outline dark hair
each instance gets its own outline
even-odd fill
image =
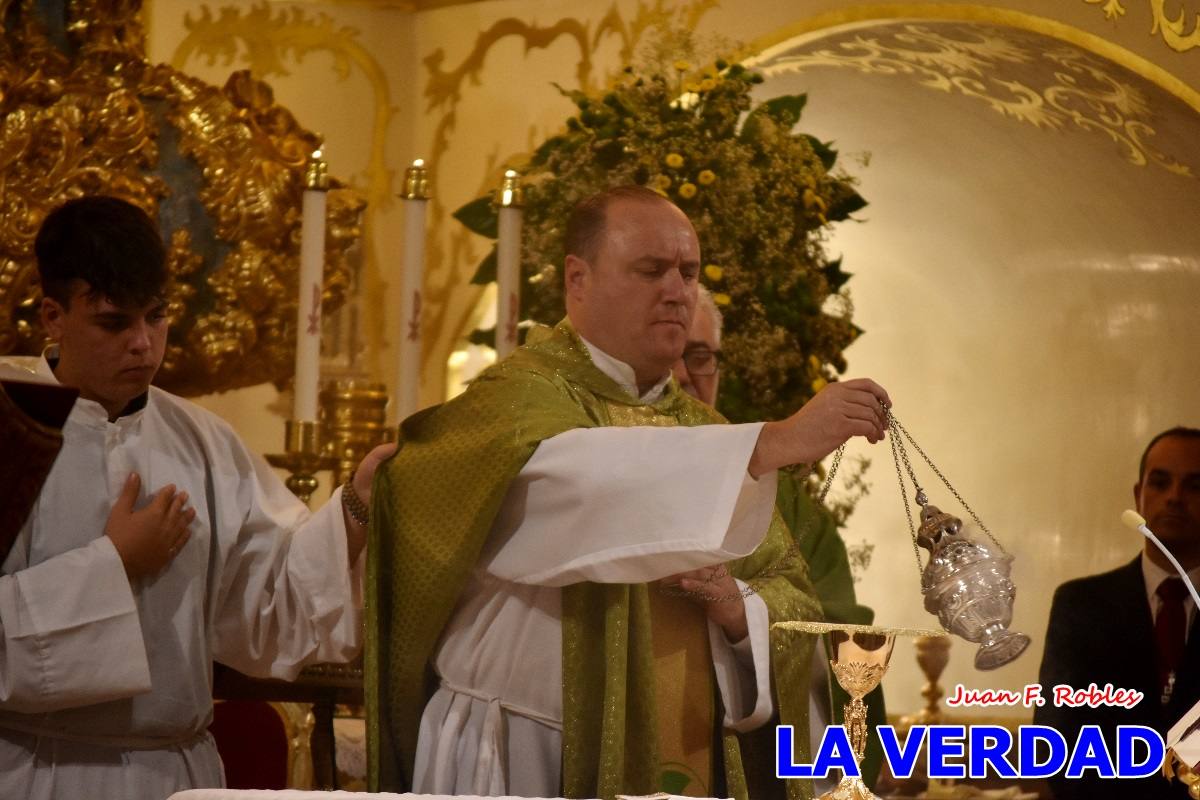
[[[66,306],[75,290],[75,281],[84,281],[90,297],[104,297],[117,306],[144,305],[164,295],[169,276],[166,264],[166,250],[156,224],[144,211],[129,202],[114,197],[88,196],[69,201],[53,210],[43,221],[35,242],[35,251],[43,294]]]
[[[1162,439],[1172,437],[1176,437],[1190,439],[1200,439],[1200,429],[1181,426],[1177,426],[1161,432],[1152,438],[1142,454],[1139,467],[1138,483],[1140,484],[1144,477],[1148,455],[1153,446]]]
[[[595,256],[600,241],[604,234],[608,207],[618,201],[627,200],[645,203],[660,202],[672,205],[667,199],[653,190],[640,185],[621,185],[604,190],[581,201],[575,206],[567,222],[564,243],[565,255],[574,255],[590,262]]]

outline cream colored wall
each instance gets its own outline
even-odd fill
[[[1017,689],[1036,680],[1053,589],[1064,580],[1113,568],[1131,560],[1143,541],[1118,522],[1121,510],[1130,506],[1140,451],[1152,434],[1176,424],[1199,425],[1195,376],[1200,373],[1200,231],[1193,221],[1200,204],[1200,162],[1191,143],[1200,139],[1200,114],[1144,79],[1090,56],[1089,66],[1130,86],[1145,102],[1147,131],[1142,141],[1191,167],[1183,176],[1112,138],[1099,121],[1112,87],[1071,72],[1068,60],[1043,61],[1035,56],[1061,46],[1032,32],[1009,29],[1005,44],[1036,55],[1020,64],[988,59],[986,45],[974,52],[988,66],[972,93],[932,90],[921,82],[943,73],[934,54],[954,40],[979,42],[980,30],[947,30],[927,22],[921,48],[931,72],[887,73],[870,65],[906,47],[882,25],[858,26],[848,33],[817,32],[765,59],[764,95],[808,91],[804,129],[848,154],[870,152],[870,164],[854,170],[871,205],[860,214],[864,224],[837,226],[828,244],[851,272],[856,321],[867,333],[846,352],[853,374],[870,374],[890,389],[898,417],[1016,559],[1013,575],[1018,589],[1014,627],[1035,638],[1027,655],[993,674],[972,669],[973,646],[955,639],[945,684]],[[872,492],[858,507],[845,533],[851,542],[870,541],[877,546],[859,593],[883,624],[928,626],[933,620],[922,608],[913,553],[890,452],[857,444],[849,452],[870,455]],[[1011,102],[1027,90],[1054,114],[1056,102],[1080,112],[1087,125],[1036,126],[987,103]],[[891,697],[916,699],[921,682],[903,642],[887,684]],[[913,452],[917,473],[933,504],[964,517],[974,536],[983,537],[953,496]],[[852,38],[869,45],[841,51],[838,44]],[[1060,73],[1080,77],[1067,93]]]
[[[368,220],[364,266],[369,343],[363,367],[389,384],[395,375],[391,344],[395,317],[401,208],[391,200],[405,165],[417,155],[430,160],[435,200],[432,205],[422,397],[427,404],[442,399],[446,359],[466,329],[480,291],[466,283],[486,246],[447,217],[448,213],[493,185],[503,162],[557,130],[571,108],[550,84],[601,86],[643,39],[646,4],[631,0],[562,3],[545,0],[495,0],[414,12],[374,9],[361,4],[200,3],[183,0],[156,0],[149,5],[149,54],[220,85],[231,70],[252,66],[305,126],[326,134],[331,172],[360,188],[375,203]],[[887,303],[891,279],[862,272],[851,283],[868,335],[848,353],[852,372],[896,368],[905,403],[933,403],[934,417],[905,416],[972,501],[1001,519],[995,530],[1002,538],[1039,529],[1021,517],[1029,491],[1036,493],[1038,513],[1057,495],[1066,508],[1089,508],[1082,516],[1054,518],[1049,552],[1033,548],[1017,570],[1023,599],[1034,594],[1040,601],[1020,606],[1018,621],[1039,638],[1049,591],[1060,578],[1107,566],[1124,545],[1121,532],[1105,529],[1100,544],[1066,537],[1066,532],[1093,530],[1110,511],[1094,504],[1127,492],[1124,455],[1141,434],[1158,424],[1148,413],[1117,439],[1098,439],[1077,428],[1060,430],[1032,408],[1033,426],[1021,429],[1036,452],[1011,433],[1003,415],[1044,389],[1035,383],[994,381],[983,386],[955,384],[948,366],[981,358],[996,342],[980,341],[969,319],[950,319],[964,330],[944,352],[927,327],[918,329],[933,365],[904,363],[907,354],[892,337],[904,317]],[[918,4],[857,4],[836,0],[743,0],[711,6],[703,2],[670,6],[683,16],[694,13],[696,31],[751,43],[750,51],[784,40],[788,34],[861,16],[922,15],[932,7]],[[1125,15],[1110,21],[1094,0],[1012,0],[1006,3],[945,3],[966,15],[993,8],[1045,17],[1102,38],[1170,73],[1194,90],[1200,86],[1200,46],[1179,53],[1161,33],[1154,33],[1151,1],[1124,0]],[[282,438],[282,416],[266,408],[277,399],[273,387],[258,387],[201,400],[233,423],[258,452],[277,450]],[[1060,364],[1061,350],[1039,347],[1037,324],[1021,330],[1038,368],[1029,375],[1051,380],[1057,404],[1095,410],[1098,387],[1086,381],[1088,355]],[[850,540],[898,537],[893,481],[883,472],[850,533]],[[916,605],[915,573],[902,572],[894,584],[875,571],[862,593],[881,610],[900,603],[906,622],[929,623]],[[895,712],[917,707],[920,680],[908,648],[900,647],[888,686]],[[1091,285],[1085,272],[1062,270],[1050,279],[1059,292]],[[850,228],[864,259],[884,257],[871,251],[872,224]],[[1000,682],[1021,684],[1035,667],[1039,652],[1032,652]],[[958,643],[951,674],[985,687],[990,679],[959,670],[967,648]],[[890,193],[872,185],[864,184],[875,214]],[[1049,300],[1027,304],[1029,314],[1054,314],[1062,308]],[[1124,406],[1105,407],[1109,424],[1125,421]],[[906,276],[918,284],[937,285],[938,274]],[[1027,276],[1024,291],[1035,294],[1042,284]],[[180,49],[191,41],[207,43],[193,52]],[[1027,263],[1023,276],[1047,265]],[[959,263],[970,263],[971,250],[963,249]],[[937,302],[954,308],[940,293]]]

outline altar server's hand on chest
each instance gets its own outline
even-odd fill
[[[189,526],[195,516],[195,510],[187,506],[188,494],[171,485],[161,488],[142,509],[134,510],[140,487],[140,476],[132,472],[113,506],[105,526],[105,534],[109,537],[122,560],[130,581],[157,574],[174,558],[186,543],[190,535]]]

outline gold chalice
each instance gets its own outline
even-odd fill
[[[886,671],[897,636],[946,636],[943,632],[923,630],[808,621],[785,621],[773,624],[773,628],[816,634],[828,634],[831,671],[838,683],[850,696],[851,700],[845,705],[843,726],[851,745],[856,764],[861,765],[868,738],[867,711],[863,698],[879,685]],[[819,800],[879,800],[860,778],[843,775],[841,781],[831,790],[821,795]]]

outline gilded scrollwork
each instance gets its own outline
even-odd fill
[[[840,686],[853,697],[860,698],[872,691],[881,681],[887,670],[887,665],[857,661],[848,662],[831,662],[831,668]]]
[[[1166,11],[1165,0],[1149,0],[1149,6],[1153,16],[1152,35],[1157,34],[1161,35],[1170,48],[1179,52],[1184,52],[1200,46],[1200,14],[1196,15],[1192,22],[1192,30],[1187,33],[1187,9],[1181,9],[1178,19],[1171,19]]]
[[[215,11],[205,6],[183,19],[187,35],[178,43],[171,60],[176,69],[183,69],[191,59],[204,59],[209,64],[245,63],[250,73],[263,76],[288,76],[288,62],[300,62],[311,53],[320,52],[332,57],[334,73],[339,80],[347,80],[356,69],[367,79],[372,91],[371,132],[367,167],[366,206],[362,227],[366,230],[378,230],[379,215],[394,205],[393,183],[395,171],[387,165],[386,150],[390,121],[398,111],[391,99],[388,78],[382,66],[359,40],[358,30],[339,24],[326,14],[310,14],[299,8],[275,10],[265,1],[249,8],[223,7]],[[363,328],[366,338],[366,359],[376,362],[385,331],[384,284],[375,242],[368,237],[362,243],[361,296],[363,300]],[[285,130],[295,121],[276,119],[273,112],[257,116],[258,123],[269,131],[281,124]],[[330,217],[330,235],[358,234],[355,221],[347,232],[345,220]],[[257,88],[249,85],[235,92],[249,106],[254,106]]]
[[[1110,20],[1114,20],[1126,14],[1126,9],[1120,0],[1084,0],[1084,2],[1090,5],[1102,5],[1105,16]]]
[[[928,89],[961,94],[983,102],[999,114],[1036,127],[1061,130],[1071,127],[1111,138],[1127,162],[1138,166],[1155,165],[1180,176],[1196,177],[1192,166],[1153,147],[1153,113],[1144,94],[1121,78],[1113,66],[1070,44],[1049,42],[1020,31],[970,23],[926,23],[894,22],[823,39],[818,48],[776,55],[756,67],[771,75],[825,67],[853,69],[864,74],[907,76]]]
[[[138,0],[72,0],[62,19],[44,17],[34,0],[23,0],[5,15],[0,46],[0,263],[0,354],[36,354],[43,345],[32,243],[45,213],[66,198],[104,192],[125,197],[158,218],[167,236],[172,283],[168,298],[173,324],[158,384],[182,394],[198,394],[285,379],[290,374],[295,321],[300,199],[306,158],[319,141],[273,100],[270,88],[242,72],[220,90],[166,65],[151,64],[144,58]],[[359,237],[358,220],[364,204],[354,192],[336,186],[330,191],[324,300],[330,310],[342,301],[349,278],[348,252]],[[55,43],[65,34],[74,46],[69,57]]]
[[[1189,22],[1187,8],[1180,8],[1178,17],[1172,18],[1166,7],[1166,0],[1147,0],[1147,6],[1152,18],[1150,36],[1161,36],[1164,42],[1172,49],[1178,52],[1185,52],[1200,46],[1200,13],[1191,20],[1191,31],[1187,31]],[[1083,0],[1090,5],[1102,5],[1106,18],[1114,21],[1126,15],[1127,11],[1121,0]]]

